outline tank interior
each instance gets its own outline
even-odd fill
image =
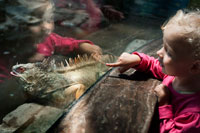
[[[151,90],[161,82],[149,76],[146,76],[142,73],[131,70],[123,74],[119,74],[118,69],[112,68],[101,74],[91,86],[77,99],[73,101],[65,109],[38,103],[36,99],[28,99],[28,95],[24,94],[24,89],[20,82],[13,75],[8,78],[0,77],[0,104],[0,133],[27,133],[31,132],[40,133],[46,132],[51,133],[61,132],[57,129],[58,125],[64,131],[70,133],[79,133],[84,132],[88,133],[105,132],[113,133],[120,132],[135,132],[140,133],[155,132],[159,132],[157,105],[157,98]],[[161,26],[173,15],[180,9],[188,10],[198,8],[200,4],[198,0],[104,0],[52,0],[54,5],[53,18],[53,25],[54,29],[50,31],[64,37],[73,38],[77,40],[88,40],[100,47],[103,55],[112,55],[117,58],[124,52],[131,53],[135,51],[144,52],[157,58],[156,51],[162,47],[162,33]],[[15,21],[9,21],[10,27],[3,23],[12,15],[18,17],[22,14],[23,10],[18,9],[16,1],[8,0],[0,0],[0,32],[0,36],[1,42],[0,47],[0,75],[4,75],[11,72],[13,65],[30,63],[27,59],[36,51],[33,45],[27,43],[29,40],[22,41],[23,35],[27,35],[23,29],[16,33],[12,34],[12,28],[17,26]],[[25,17],[19,21],[25,21]],[[72,59],[78,55],[73,55]],[[3,63],[4,60],[9,63]],[[89,72],[84,75],[90,75]],[[44,0],[35,0],[38,1],[46,1]],[[67,56],[66,60],[71,56]],[[18,1],[23,2],[23,0]]]

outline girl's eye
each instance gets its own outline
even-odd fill
[[[169,57],[173,57],[172,56],[168,51],[167,54]]]
[[[169,57],[172,57],[171,53],[170,53],[166,47],[164,47],[164,50]]]
[[[166,51],[166,54],[170,57],[172,57],[172,54],[168,51]]]

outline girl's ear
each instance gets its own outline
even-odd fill
[[[193,63],[191,68],[191,72],[195,74],[195,73],[198,74],[200,73],[200,60],[195,60],[197,61],[193,61],[195,62]]]

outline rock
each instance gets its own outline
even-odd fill
[[[146,133],[148,132],[153,115],[156,102],[156,98],[153,92],[153,88],[155,88],[160,82],[157,80],[145,77],[145,75],[141,73],[137,74],[133,72],[130,76],[124,75],[118,76],[117,71],[113,71],[102,80],[98,83],[84,96],[76,103],[62,121],[59,127],[58,131],[65,133],[96,133],[107,132],[105,133],[125,132]]]
[[[61,116],[64,112],[63,110],[53,107],[47,106],[43,106],[38,104],[32,103],[28,103],[20,106],[15,110],[8,114],[3,118],[3,122],[0,126],[0,132],[3,133],[11,133],[15,132],[24,133],[33,133],[31,132],[38,133],[43,133],[47,131]]]

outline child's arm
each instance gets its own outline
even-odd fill
[[[132,67],[139,71],[145,72],[147,73],[151,73],[154,77],[159,79],[163,79],[165,75],[162,71],[162,69],[158,60],[153,57],[151,57],[147,55],[142,53],[135,52],[131,54],[127,53],[124,53],[121,55],[116,63],[108,64],[107,65],[107,66],[114,67],[120,67],[120,71],[121,73],[126,71],[127,70]]]
[[[36,53],[29,58],[28,57],[28,62],[36,62],[41,61],[46,57],[44,55],[37,52],[38,53]]]
[[[89,43],[80,43],[79,46],[78,52],[80,53],[84,53],[92,55],[90,54],[96,54],[101,55],[102,53],[102,51],[100,47],[96,45],[92,45]]]
[[[77,40],[73,38],[62,37],[54,33],[51,33],[45,40],[45,41],[39,44],[37,44],[37,52],[39,53],[37,57],[40,57],[40,55],[49,56],[50,56],[55,53],[58,53],[62,55],[66,55],[71,53],[74,52],[90,54],[101,54],[101,48],[99,46],[92,44],[94,43],[88,40]]]
[[[185,111],[185,113],[174,114],[173,108],[172,105],[169,104],[170,95],[170,91],[169,90],[165,85],[161,84],[155,88],[156,95],[158,96],[159,108],[158,107],[159,111],[160,127],[160,132],[162,133],[167,132],[174,133],[178,132],[195,133],[200,132],[200,114],[198,109],[196,109],[190,108],[189,111]]]
[[[172,115],[173,109],[171,105],[164,105],[159,107],[159,111],[160,127],[160,132],[163,133],[167,132],[168,133],[183,133],[181,132],[188,133],[200,133],[200,113],[198,112],[192,113],[194,112],[189,112],[178,115]]]
[[[138,55],[134,54],[130,54],[125,52],[124,53],[123,52],[119,58],[118,58],[117,62],[113,63],[108,63],[105,65],[112,67],[120,67],[119,69],[120,73],[123,73],[124,72],[130,68],[131,68],[139,64],[141,60],[141,59]]]
[[[170,92],[168,88],[166,88],[168,87],[162,84],[161,84],[157,86],[154,90],[158,98],[159,106],[168,105],[169,103]]]

